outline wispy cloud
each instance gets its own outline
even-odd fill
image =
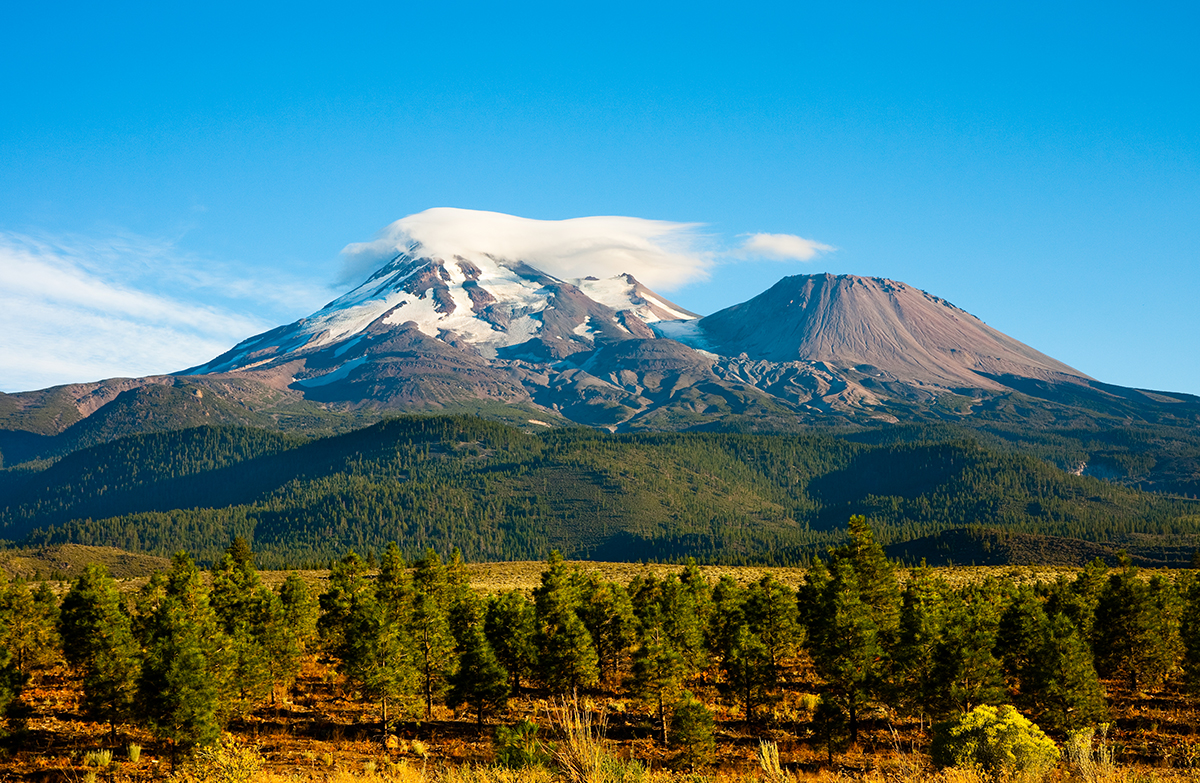
[[[650,287],[669,291],[690,283],[705,281],[714,265],[754,259],[811,261],[821,254],[834,251],[835,247],[795,235],[759,233],[743,235],[743,241],[723,250],[720,238],[702,230],[704,225],[619,216],[584,217],[559,220],[537,220],[499,213],[452,208],[435,208],[404,217],[385,228],[376,240],[347,245],[342,252],[343,266],[340,282],[347,285],[359,283],[398,253],[416,245],[420,252],[447,258],[483,254],[524,262],[561,278],[606,277],[628,272]]]
[[[280,286],[262,284],[261,275],[249,275],[231,265],[216,264],[180,251],[171,241],[118,233],[101,238],[72,237],[56,238],[0,232],[0,334],[0,390],[15,391],[104,378],[172,372],[207,360],[248,336],[278,324],[268,313],[281,309],[284,300],[307,309],[326,293],[293,281]]]
[[[836,248],[816,241],[795,235],[785,234],[755,233],[747,236],[734,255],[741,258],[757,258],[780,261],[811,261],[821,254],[834,251]]]
[[[379,238],[371,242],[351,244],[344,249],[343,283],[358,283],[396,253],[417,242],[425,252],[445,257],[468,256],[484,253],[500,258],[523,261],[549,274],[566,279],[591,276],[606,277],[629,272],[648,286],[669,290],[686,283],[707,279],[708,271],[716,261],[716,254],[706,246],[710,239],[699,232],[701,225],[621,216],[584,217],[561,220],[537,220],[498,213],[451,208],[433,208],[398,220],[382,231]]]

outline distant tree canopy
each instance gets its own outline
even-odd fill
[[[73,453],[40,471],[5,474],[0,482],[0,537],[30,544],[67,543],[105,545],[168,556],[182,546],[204,563],[219,564],[231,539],[240,538],[255,548],[260,566],[327,565],[352,548],[369,561],[397,540],[406,559],[458,548],[471,560],[542,559],[554,548],[574,558],[680,560],[690,556],[715,562],[804,563],[846,540],[845,519],[859,515],[872,519],[875,540],[884,545],[980,525],[1005,531],[1105,541],[1135,534],[1171,537],[1200,535],[1200,501],[1154,495],[1064,471],[1020,451],[1007,439],[953,428],[907,427],[843,437],[815,432],[787,435],[712,433],[609,434],[581,428],[531,434],[499,423],[463,416],[395,418],[345,434],[309,441],[246,427],[209,427],[128,437]],[[1183,564],[1197,546],[1194,538],[1173,543]]]

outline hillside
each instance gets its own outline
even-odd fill
[[[375,552],[394,539],[410,554],[459,546],[470,560],[539,559],[555,547],[572,557],[618,560],[697,558],[726,562],[797,563],[840,539],[847,517],[862,513],[873,520],[884,543],[908,541],[954,528],[983,525],[1019,532],[1110,542],[1141,535],[1181,535],[1200,532],[1200,502],[1156,496],[1057,469],[1037,459],[990,449],[965,439],[871,445],[827,434],[769,435],[706,433],[609,434],[587,429],[552,429],[535,434],[475,417],[400,417],[345,434],[305,441],[249,428],[206,428],[127,438],[78,452],[48,468],[11,479],[3,499],[2,537],[30,545],[72,543],[112,546],[164,556],[183,547],[211,559],[237,534],[253,540],[264,566],[324,562],[350,548]]]

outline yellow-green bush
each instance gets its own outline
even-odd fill
[[[994,777],[1016,777],[1035,778],[1042,775],[1055,765],[1059,758],[1059,749],[1038,727],[1009,705],[997,707],[982,705],[958,719],[936,726],[932,752],[934,762],[943,767],[977,768]]]

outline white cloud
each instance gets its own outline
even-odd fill
[[[434,208],[400,219],[384,229],[379,238],[371,242],[351,244],[344,249],[343,283],[358,283],[393,256],[416,242],[426,253],[446,257],[488,254],[502,259],[524,261],[542,271],[560,278],[607,277],[628,272],[650,287],[669,290],[689,282],[706,279],[716,257],[703,247],[707,239],[698,232],[700,225],[617,216],[584,217],[561,220],[537,220],[498,213],[451,208]]]
[[[795,235],[785,234],[756,233],[749,235],[742,235],[747,237],[736,253],[737,257],[750,258],[758,258],[781,261],[810,261],[822,253],[834,251],[834,247]]]
[[[74,237],[55,239],[0,232],[0,335],[0,390],[16,391],[105,378],[173,372],[208,360],[248,336],[277,325],[276,319],[247,313],[269,310],[280,290],[237,275],[235,270],[181,254],[170,241],[146,239],[126,234],[97,239]],[[304,314],[321,299],[315,291],[301,297]],[[281,290],[297,296],[304,286],[283,285]]]

